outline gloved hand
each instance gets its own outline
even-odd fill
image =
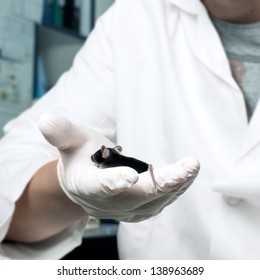
[[[196,177],[199,171],[199,162],[193,158],[184,158],[174,164],[162,167],[155,170],[151,174],[149,171],[139,174],[134,169],[127,167],[117,167],[102,169],[95,166],[91,161],[90,156],[103,145],[112,147],[115,145],[106,138],[98,133],[90,129],[84,129],[83,131],[66,119],[62,117],[53,115],[45,115],[40,118],[39,123],[39,127],[42,133],[49,143],[57,147],[60,153],[60,158],[57,167],[57,171],[60,184],[63,190],[71,200],[78,204],[85,210],[87,214],[99,218],[107,218],[130,222],[137,222],[159,214],[164,208],[178,198],[192,183]]]

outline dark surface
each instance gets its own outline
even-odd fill
[[[118,223],[111,220],[103,220],[98,228],[90,229],[86,231],[83,237],[82,244],[64,257],[63,260],[118,260],[117,237]]]
[[[99,238],[84,238],[82,243],[81,246],[80,246],[76,248],[70,253],[63,258],[63,260],[118,260],[118,254],[116,237],[103,237]]]

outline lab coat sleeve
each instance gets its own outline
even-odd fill
[[[89,125],[112,140],[115,135],[114,112],[114,104],[113,100],[114,90],[113,82],[112,47],[110,40],[111,26],[114,8],[112,8],[101,17],[89,38],[75,57],[71,69],[63,74],[55,86],[40,100],[35,103],[32,107],[10,122],[4,128],[5,134],[0,143],[0,175],[1,181],[0,196],[5,198],[6,205],[0,204],[0,236],[2,241],[7,231],[14,208],[15,202],[23,192],[27,184],[38,169],[48,162],[57,159],[59,155],[55,148],[47,143],[39,131],[37,123],[40,115],[47,113],[53,113],[63,115],[82,128]],[[62,233],[34,246],[16,245],[1,243],[0,256],[8,258],[46,258],[50,259],[58,258],[79,245],[86,221],[85,219],[73,225]]]

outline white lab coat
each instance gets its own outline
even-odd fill
[[[124,147],[124,153],[136,157],[158,166],[174,162],[183,156],[192,155],[198,158],[201,163],[200,175],[188,191],[172,205],[167,207],[159,216],[137,224],[121,223],[118,238],[120,257],[126,259],[260,259],[260,134],[257,126],[260,122],[260,109],[258,105],[249,125],[242,93],[232,77],[226,56],[217,33],[211,23],[205,9],[199,0],[118,0],[114,6],[100,19],[94,31],[75,59],[72,69],[63,75],[56,86],[40,101],[32,108],[6,126],[7,133],[0,146],[1,195],[5,197],[9,205],[0,219],[1,225],[7,227],[13,210],[13,203],[19,197],[28,181],[36,170],[46,162],[57,157],[57,152],[45,142],[38,130],[36,121],[43,112],[56,112],[66,116],[82,127],[89,125]],[[43,242],[36,247],[28,246],[10,248],[8,244],[1,245],[4,257],[19,258],[58,258],[78,243],[83,229],[84,220],[80,225],[76,224],[52,241]]]

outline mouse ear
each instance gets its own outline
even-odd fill
[[[119,146],[117,146],[113,149],[119,153],[123,152],[122,151],[122,147],[118,145]]]
[[[110,150],[103,145],[101,148],[102,157],[105,159],[107,159],[110,155]]]

